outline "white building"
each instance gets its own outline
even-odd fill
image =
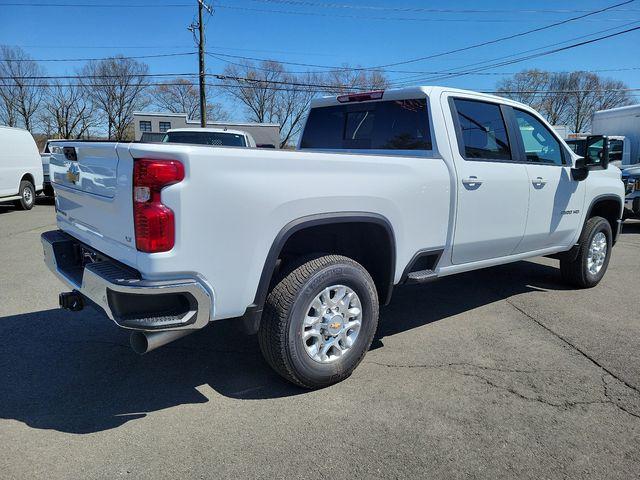
[[[135,135],[135,140],[140,141],[144,135],[146,140],[151,141],[160,141],[168,129],[178,128],[199,127],[201,123],[197,120],[192,120],[184,113],[133,112]],[[245,131],[252,135],[255,140],[257,145],[272,145],[279,148],[280,128],[279,124],[255,123],[213,122],[207,122],[207,127],[226,128]]]

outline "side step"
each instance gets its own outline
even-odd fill
[[[437,274],[432,270],[428,269],[426,270],[422,270],[408,273],[406,282],[407,284],[426,283],[437,279]]]

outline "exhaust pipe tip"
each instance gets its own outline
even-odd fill
[[[147,353],[157,348],[190,334],[196,331],[192,329],[190,330],[179,330],[169,331],[151,332],[135,331],[131,333],[130,340],[131,348],[140,355]]]
[[[134,352],[140,355],[146,354],[149,350],[149,343],[146,334],[142,332],[132,332],[130,336],[130,345]]]

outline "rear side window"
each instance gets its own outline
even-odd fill
[[[432,150],[427,106],[427,102],[425,98],[356,104],[349,104],[315,108],[310,112],[301,141],[301,148],[312,149],[356,149],[389,150]]]
[[[461,131],[463,156],[468,159],[478,159],[511,160],[511,152],[505,122],[499,105],[473,100],[455,99],[454,102]]]

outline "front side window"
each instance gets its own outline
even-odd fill
[[[454,99],[454,102],[461,131],[463,156],[468,159],[511,160],[511,152],[505,122],[499,105],[475,100]]]
[[[313,108],[310,112],[300,144],[302,149],[405,150],[431,150],[432,146],[426,98],[414,99],[347,104]]]
[[[556,165],[563,165],[563,157],[561,144],[546,126],[542,122],[532,115],[522,110],[514,109],[515,116],[523,143],[527,161],[533,163]]]
[[[141,133],[142,132],[152,132],[151,121],[140,121],[139,124]]]
[[[171,130],[171,123],[169,122],[165,122],[161,121],[160,123],[159,121],[159,129],[161,133],[167,132],[170,128]]]

